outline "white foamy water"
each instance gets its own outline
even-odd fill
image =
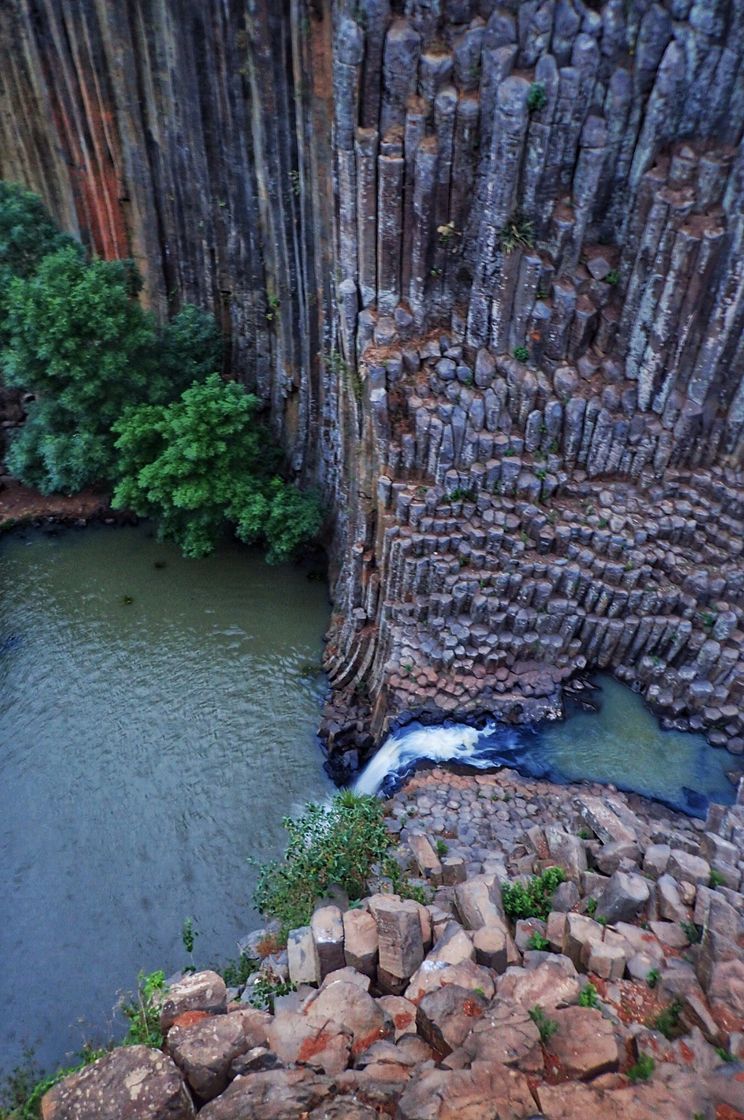
[[[494,767],[492,756],[479,757],[478,750],[479,745],[494,735],[498,725],[490,722],[481,730],[466,725],[436,726],[411,729],[403,729],[387,739],[356,780],[354,791],[361,794],[376,794],[387,776],[396,774],[420,759],[435,762],[461,762],[477,768]],[[511,729],[499,728],[503,735],[502,746],[509,747],[516,745],[517,737]]]

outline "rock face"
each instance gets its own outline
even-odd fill
[[[567,0],[390,4],[385,0],[298,0],[293,5],[209,0],[135,0],[130,6],[9,0],[0,12],[0,173],[39,189],[58,219],[105,256],[135,256],[159,313],[186,300],[213,307],[226,333],[235,373],[264,396],[295,470],[320,486],[335,512],[333,558],[335,610],[326,663],[336,695],[323,732],[340,771],[352,767],[398,711],[490,710],[517,720],[555,707],[565,678],[584,668],[604,667],[638,686],[660,713],[742,753],[741,553],[744,277],[743,29],[734,4],[721,0],[628,5]]]

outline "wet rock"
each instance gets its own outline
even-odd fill
[[[648,882],[640,875],[617,870],[611,877],[605,890],[599,898],[595,914],[597,919],[604,918],[610,923],[621,921],[629,921],[638,915],[648,902],[650,897]]]

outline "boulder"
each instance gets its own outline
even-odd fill
[[[383,1010],[369,994],[355,983],[346,979],[341,979],[325,987],[307,1001],[302,1012],[309,1020],[323,1024],[329,1020],[342,1024],[352,1035],[352,1056],[358,1055],[368,1048],[373,1042],[386,1037],[392,1032]]]
[[[708,885],[710,878],[710,864],[703,858],[687,852],[682,849],[677,848],[671,850],[667,871],[669,875],[681,882]]]
[[[455,904],[465,929],[476,930],[487,925],[502,925],[505,917],[501,897],[501,888],[495,875],[479,875],[455,886]]]
[[[596,858],[596,867],[605,875],[611,875],[626,862],[636,865],[640,858],[640,849],[637,843],[625,841],[614,841],[602,846]]]
[[[473,936],[473,944],[476,962],[499,973],[503,973],[507,966],[508,933],[504,926],[493,924],[474,931]]]
[[[352,1032],[335,1020],[310,1019],[300,1012],[292,1011],[280,1011],[274,1017],[268,1029],[268,1045],[284,1065],[300,1063],[334,1076],[348,1067],[350,1058],[352,1038]]]
[[[601,926],[591,918],[584,915],[569,913],[566,917],[563,938],[563,952],[574,964],[578,968],[582,967],[588,958],[591,945],[603,940],[603,931]]]
[[[587,971],[607,980],[616,980],[621,979],[625,971],[627,960],[627,955],[625,949],[619,945],[615,945],[604,942],[594,942],[590,945],[586,963]]]
[[[698,1079],[685,1073],[675,1071],[670,1078],[662,1080],[655,1076],[649,1082],[615,1090],[596,1087],[577,1082],[555,1085],[539,1084],[536,1091],[540,1107],[547,1120],[595,1120],[600,1117],[604,1120],[675,1120],[690,1120],[696,1112],[708,1117],[708,1093]]]
[[[576,1002],[582,986],[572,961],[565,957],[551,955],[536,968],[528,970],[512,967],[498,980],[497,991],[499,999],[506,1000],[527,1010],[535,1006],[550,1009]]]
[[[550,1013],[552,1020],[558,1024],[558,1031],[548,1040],[547,1047],[558,1060],[562,1071],[575,1078],[586,1080],[605,1073],[617,1070],[621,1060],[621,1053],[612,1023],[602,1017],[600,1010],[576,1006]]]
[[[346,963],[344,953],[344,929],[341,910],[336,905],[329,905],[320,908],[314,912],[311,921],[311,929],[317,952],[321,979],[331,972],[344,967]]]
[[[174,1025],[169,1032],[167,1041],[168,1053],[185,1076],[193,1092],[203,1101],[210,1100],[223,1091],[231,1078],[231,1067],[234,1059],[254,1048],[265,1046],[271,1015],[255,1009],[242,1009],[229,1014],[207,1017],[191,1026]]]
[[[379,895],[370,901],[376,923],[379,942],[379,967],[386,973],[400,981],[411,977],[424,959],[424,941],[418,904],[411,900],[402,900],[394,896]]]
[[[422,876],[430,880],[436,886],[442,882],[442,865],[439,858],[427,836],[419,832],[411,832],[408,837],[408,843]]]
[[[659,916],[663,919],[678,923],[689,920],[689,912],[682,900],[677,882],[672,876],[665,873],[656,882],[656,900]]]
[[[628,921],[637,916],[650,899],[650,890],[647,882],[641,875],[617,870],[613,874],[598,901],[595,915],[596,919],[605,918],[607,922]]]
[[[740,958],[717,962],[713,965],[708,990],[708,998],[713,1006],[727,1009],[741,1021],[740,1029],[744,1022],[744,961]]]
[[[448,984],[455,984],[473,991],[481,990],[488,999],[492,998],[495,992],[493,977],[488,970],[468,960],[456,965],[450,965],[444,962],[426,960],[413,976],[405,993],[406,998],[417,1004],[428,993]]]
[[[646,848],[644,855],[642,867],[645,874],[649,875],[652,879],[657,879],[666,872],[671,852],[671,847],[667,844],[653,844]]]
[[[138,1120],[187,1120],[195,1116],[194,1104],[179,1070],[169,1056],[144,1046],[119,1047],[60,1082],[43,1097],[41,1108],[43,1120]]]
[[[331,1093],[332,1083],[328,1078],[319,1077],[310,1069],[279,1069],[237,1077],[223,1094],[205,1106],[199,1113],[200,1120],[287,1120],[294,1120],[325,1102]],[[100,1114],[97,1120],[101,1120],[104,1114]]]
[[[376,921],[371,914],[361,909],[354,909],[346,912],[343,916],[344,940],[344,954],[347,965],[370,977],[374,977],[379,955],[379,944]]]
[[[310,925],[290,931],[288,936],[287,947],[289,976],[291,981],[296,984],[316,984],[320,982],[320,964],[317,949]]]
[[[480,994],[457,985],[448,985],[427,994],[419,1004],[417,1012],[417,1031],[440,1057],[444,1057],[461,1044],[473,1028],[475,1021],[483,1016],[488,1001]]]
[[[433,961],[440,961],[450,964],[457,964],[463,961],[475,959],[475,950],[473,940],[467,932],[454,920],[447,924],[431,951],[427,955],[426,960]]]
[[[467,869],[466,864],[463,858],[458,856],[447,856],[442,861],[442,883],[448,886],[452,886],[462,882],[467,878]]]
[[[471,1062],[499,1063],[520,1068],[527,1073],[537,1073],[543,1070],[543,1056],[538,1028],[529,1015],[528,1011],[507,1001],[498,998],[490,1004],[482,1017],[474,1024],[471,1032],[465,1039],[461,1047]]]
[[[396,1042],[403,1036],[415,1031],[416,1015],[417,1009],[414,1003],[402,996],[387,995],[378,999],[377,1003],[392,1021],[394,1028],[394,1038]]]
[[[603,799],[586,794],[576,798],[575,803],[580,816],[603,843],[620,842],[637,843],[637,829],[624,822],[614,808],[611,799],[607,797]],[[620,809],[623,816],[630,820],[632,816],[629,811]]]
[[[187,975],[169,987],[163,995],[160,1007],[160,1023],[163,1033],[167,1032],[177,1017],[187,1011],[203,1011],[212,1014],[225,1013],[227,1004],[227,991],[223,978],[213,971],[202,971]]]
[[[526,1076],[503,1065],[479,1065],[471,1069],[459,1070],[428,1070],[412,1081],[399,1099],[396,1120],[497,1120],[516,1120],[533,1116],[535,1107]]]

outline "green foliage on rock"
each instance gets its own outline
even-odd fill
[[[529,1010],[528,1014],[537,1027],[539,1032],[541,1041],[546,1044],[550,1039],[558,1031],[558,1023],[547,1016],[542,1007],[536,1005]]]
[[[565,873],[561,867],[549,867],[538,876],[534,876],[525,884],[518,882],[511,883],[507,882],[502,885],[502,900],[506,914],[513,920],[532,918],[546,919],[550,913],[553,894],[559,885],[565,881]]]
[[[157,518],[162,537],[176,541],[188,557],[201,557],[212,551],[226,521],[233,523],[241,541],[265,543],[269,561],[286,560],[318,533],[322,522],[319,504],[314,497],[300,492],[277,476],[278,454],[272,450],[269,434],[257,418],[259,400],[235,383],[226,383],[215,373],[201,384],[195,383],[170,405],[145,405],[128,410],[114,425],[119,474],[112,504],[117,508],[128,508],[140,515]]]
[[[159,970],[148,974],[141,972],[138,977],[137,989],[133,996],[121,1003],[121,1010],[129,1023],[128,1030],[122,1045],[144,1045],[156,1048],[162,1046],[163,1037],[160,1025],[160,1006],[164,995],[168,990],[163,970]]]
[[[299,818],[284,818],[283,824],[289,836],[289,842],[283,859],[261,866],[254,898],[256,907],[262,914],[280,919],[284,933],[308,924],[317,901],[333,886],[341,887],[352,900],[363,897],[374,865],[385,863],[392,842],[384,824],[383,807],[378,799],[344,791],[335,795],[329,805],[309,804]]]

